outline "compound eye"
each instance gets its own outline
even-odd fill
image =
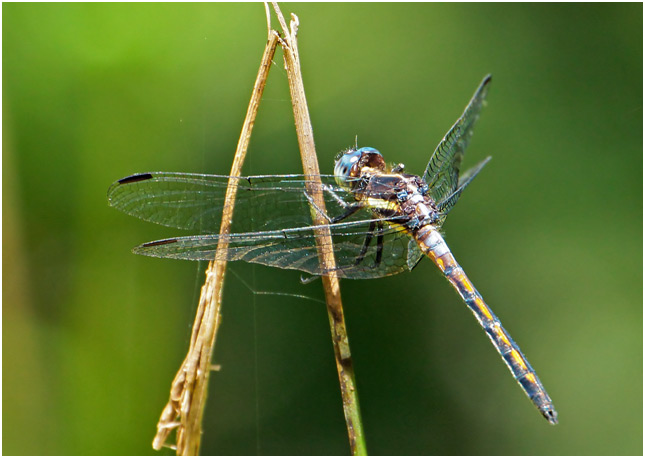
[[[353,166],[357,163],[360,158],[362,153],[358,151],[353,150],[349,150],[337,159],[334,170],[334,173],[337,183],[342,186],[346,184],[348,179],[350,178],[351,171]]]

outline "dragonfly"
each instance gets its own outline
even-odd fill
[[[340,153],[335,162],[334,174],[314,177],[296,174],[235,177],[237,191],[232,234],[219,235],[224,199],[230,176],[167,172],[140,173],[115,181],[108,190],[108,201],[111,206],[143,220],[175,228],[192,231],[197,234],[149,242],[133,248],[133,253],[155,257],[194,260],[240,260],[286,269],[294,269],[316,276],[335,274],[346,279],[373,279],[412,270],[424,257],[430,258],[462,298],[525,393],[550,424],[557,424],[557,413],[549,396],[531,365],[467,276],[449,249],[440,231],[446,217],[465,189],[488,162],[488,157],[464,173],[460,173],[461,164],[492,80],[489,74],[482,81],[462,114],[436,147],[423,174],[419,176],[406,173],[403,164],[388,166],[380,152],[374,148],[354,146]],[[331,247],[337,264],[332,267],[321,267],[317,246],[326,242],[320,237],[321,229],[331,235]],[[324,207],[317,206],[311,195],[317,190],[324,196]],[[323,224],[312,224],[312,213],[322,217]],[[216,250],[221,242],[226,242],[227,250]]]

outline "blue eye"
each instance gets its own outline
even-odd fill
[[[339,185],[344,185],[349,177],[352,168],[360,158],[363,153],[359,150],[350,150],[341,155],[337,160],[334,169],[334,173],[336,180]]]
[[[385,170],[385,164],[382,156],[379,151],[374,148],[368,147],[363,147],[357,150],[351,149],[341,154],[336,161],[334,171],[335,178],[338,184],[345,187],[349,185],[348,181],[353,177],[351,177],[352,169],[361,158],[364,158],[363,165],[381,170]]]

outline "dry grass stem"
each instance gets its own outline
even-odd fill
[[[363,431],[355,379],[341,299],[339,281],[335,273],[335,262],[330,230],[324,226],[327,222],[319,211],[312,209],[313,225],[322,226],[317,232],[318,253],[322,269],[332,273],[322,277],[332,335],[332,339],[351,451],[353,455],[363,455],[367,454]],[[298,17],[292,14],[289,28],[277,4],[277,3],[272,3],[284,34],[284,39],[280,40],[283,50],[294,113],[297,134],[308,192],[318,209],[325,211],[325,204],[322,184],[319,178],[320,173],[316,155],[312,128],[304,89],[297,43]]]
[[[206,280],[202,288],[188,352],[171,386],[169,401],[163,410],[157,426],[157,432],[153,440],[153,448],[158,450],[164,446],[175,448],[177,455],[198,455],[200,446],[202,418],[205,406],[209,376],[212,369],[211,361],[217,333],[221,320],[220,312],[226,261],[211,261],[206,272]],[[268,39],[238,143],[227,189],[220,231],[220,235],[229,235],[233,214],[237,179],[232,177],[239,177],[259,105],[279,38],[271,30],[269,25]],[[216,259],[226,259],[221,254],[225,252],[228,246],[224,237],[218,247]],[[168,436],[176,429],[175,444],[168,444]]]
[[[211,362],[217,333],[221,320],[220,312],[226,261],[211,261],[206,272],[206,280],[202,288],[188,353],[171,386],[170,398],[161,415],[153,442],[153,448],[158,450],[164,446],[175,448],[177,455],[198,455],[201,439],[201,429],[210,372],[216,367]],[[307,191],[319,209],[325,212],[325,204],[309,114],[304,91],[297,45],[298,18],[293,14],[288,28],[277,3],[272,4],[284,34],[284,40],[271,28],[269,7],[265,4],[267,16],[268,39],[235,155],[225,198],[220,235],[224,236],[230,233],[236,191],[237,177],[241,176],[241,170],[259,105],[278,42],[282,45],[294,112],[297,135],[305,174],[307,178]],[[340,295],[339,280],[335,274],[322,277],[331,329],[332,339],[352,455],[366,455],[366,450],[362,427],[354,374]],[[320,213],[312,209],[313,225],[322,226],[317,234],[319,260],[325,270],[334,272],[335,262],[330,230],[324,227],[326,221]],[[217,248],[216,259],[223,259],[229,244],[223,236]],[[168,437],[176,429],[175,444],[169,444]]]

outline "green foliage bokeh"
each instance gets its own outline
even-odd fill
[[[301,62],[322,172],[331,174],[335,153],[354,143],[378,148],[390,162],[404,162],[410,172],[422,172],[433,148],[459,115],[484,74],[493,73],[491,90],[466,158],[466,167],[492,154],[493,159],[464,194],[445,224],[446,239],[463,267],[538,371],[560,414],[561,425],[550,427],[530,405],[461,301],[429,261],[413,272],[376,281],[342,281],[343,295],[369,451],[373,454],[473,454],[642,455],[642,392],[642,4],[281,4],[299,16]],[[3,13],[3,448],[4,454],[149,454],[155,426],[188,343],[201,274],[196,264],[136,257],[128,250],[138,243],[181,233],[135,220],[108,208],[105,195],[110,182],[132,173],[159,170],[227,174],[266,38],[264,11],[261,4],[4,4]],[[325,309],[312,300],[253,294],[232,274],[225,288],[224,318],[214,360],[223,368],[211,378],[202,452],[206,454],[344,454],[349,453]],[[248,173],[297,173],[300,166],[286,77],[278,52],[252,137]],[[297,272],[234,264],[233,271],[260,289],[321,298],[320,283],[301,285]]]

